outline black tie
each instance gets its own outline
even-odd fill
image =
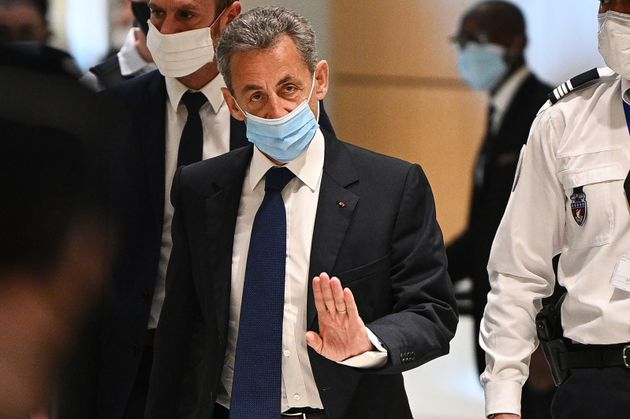
[[[185,165],[200,161],[202,159],[203,143],[203,128],[199,114],[199,110],[203,104],[207,102],[207,99],[203,93],[199,92],[194,92],[188,91],[183,95],[182,100],[186,107],[188,112],[187,120],[183,130],[179,146],[178,155],[177,166]]]
[[[281,192],[294,175],[288,168],[270,168],[266,175],[265,188],[266,193],[255,217],[252,230],[247,261],[234,368],[234,376],[230,409],[230,419],[279,419],[281,410],[282,330],[283,323],[286,253],[286,214]]]

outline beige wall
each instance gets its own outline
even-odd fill
[[[448,241],[465,226],[470,194],[473,161],[482,136],[485,114],[485,96],[468,90],[457,75],[454,49],[447,39],[455,32],[460,14],[473,2],[458,0],[425,1],[411,0],[392,2],[366,0],[362,2],[338,1],[330,2],[330,58],[333,95],[329,105],[337,133],[341,138],[377,151],[396,156],[422,165],[432,185],[436,200],[439,220]]]

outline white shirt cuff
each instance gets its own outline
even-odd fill
[[[520,405],[521,397],[522,387],[519,383],[510,381],[495,381],[485,383],[485,394],[486,416],[498,413],[510,413],[520,415],[521,411]]]
[[[370,329],[366,327],[367,335],[371,342],[378,351],[368,351],[340,362],[338,363],[340,364],[356,368],[362,368],[366,369],[371,368],[379,368],[384,366],[387,362],[388,353],[376,335],[373,334]]]

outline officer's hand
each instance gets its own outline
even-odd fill
[[[352,293],[349,288],[343,289],[338,278],[334,277],[331,279],[325,272],[313,279],[313,285],[314,299],[318,315],[320,333],[309,331],[306,335],[307,344],[321,355],[331,360],[338,362],[374,349],[367,335],[365,326],[359,315]]]

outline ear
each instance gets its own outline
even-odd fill
[[[517,35],[513,38],[510,49],[514,55],[522,55],[524,52],[527,45],[527,39],[525,35]]]
[[[240,1],[236,1],[229,5],[223,13],[219,21],[220,30],[220,34],[222,34],[226,27],[237,17],[241,14],[242,10],[242,6]]]
[[[244,121],[246,118],[245,116],[238,107],[235,99],[231,93],[228,88],[223,87],[221,90],[224,98],[227,104],[232,117],[240,121]]]
[[[329,68],[328,64],[326,60],[322,60],[317,64],[315,72],[315,77],[317,84],[315,93],[318,100],[323,100],[327,93],[329,84]]]

